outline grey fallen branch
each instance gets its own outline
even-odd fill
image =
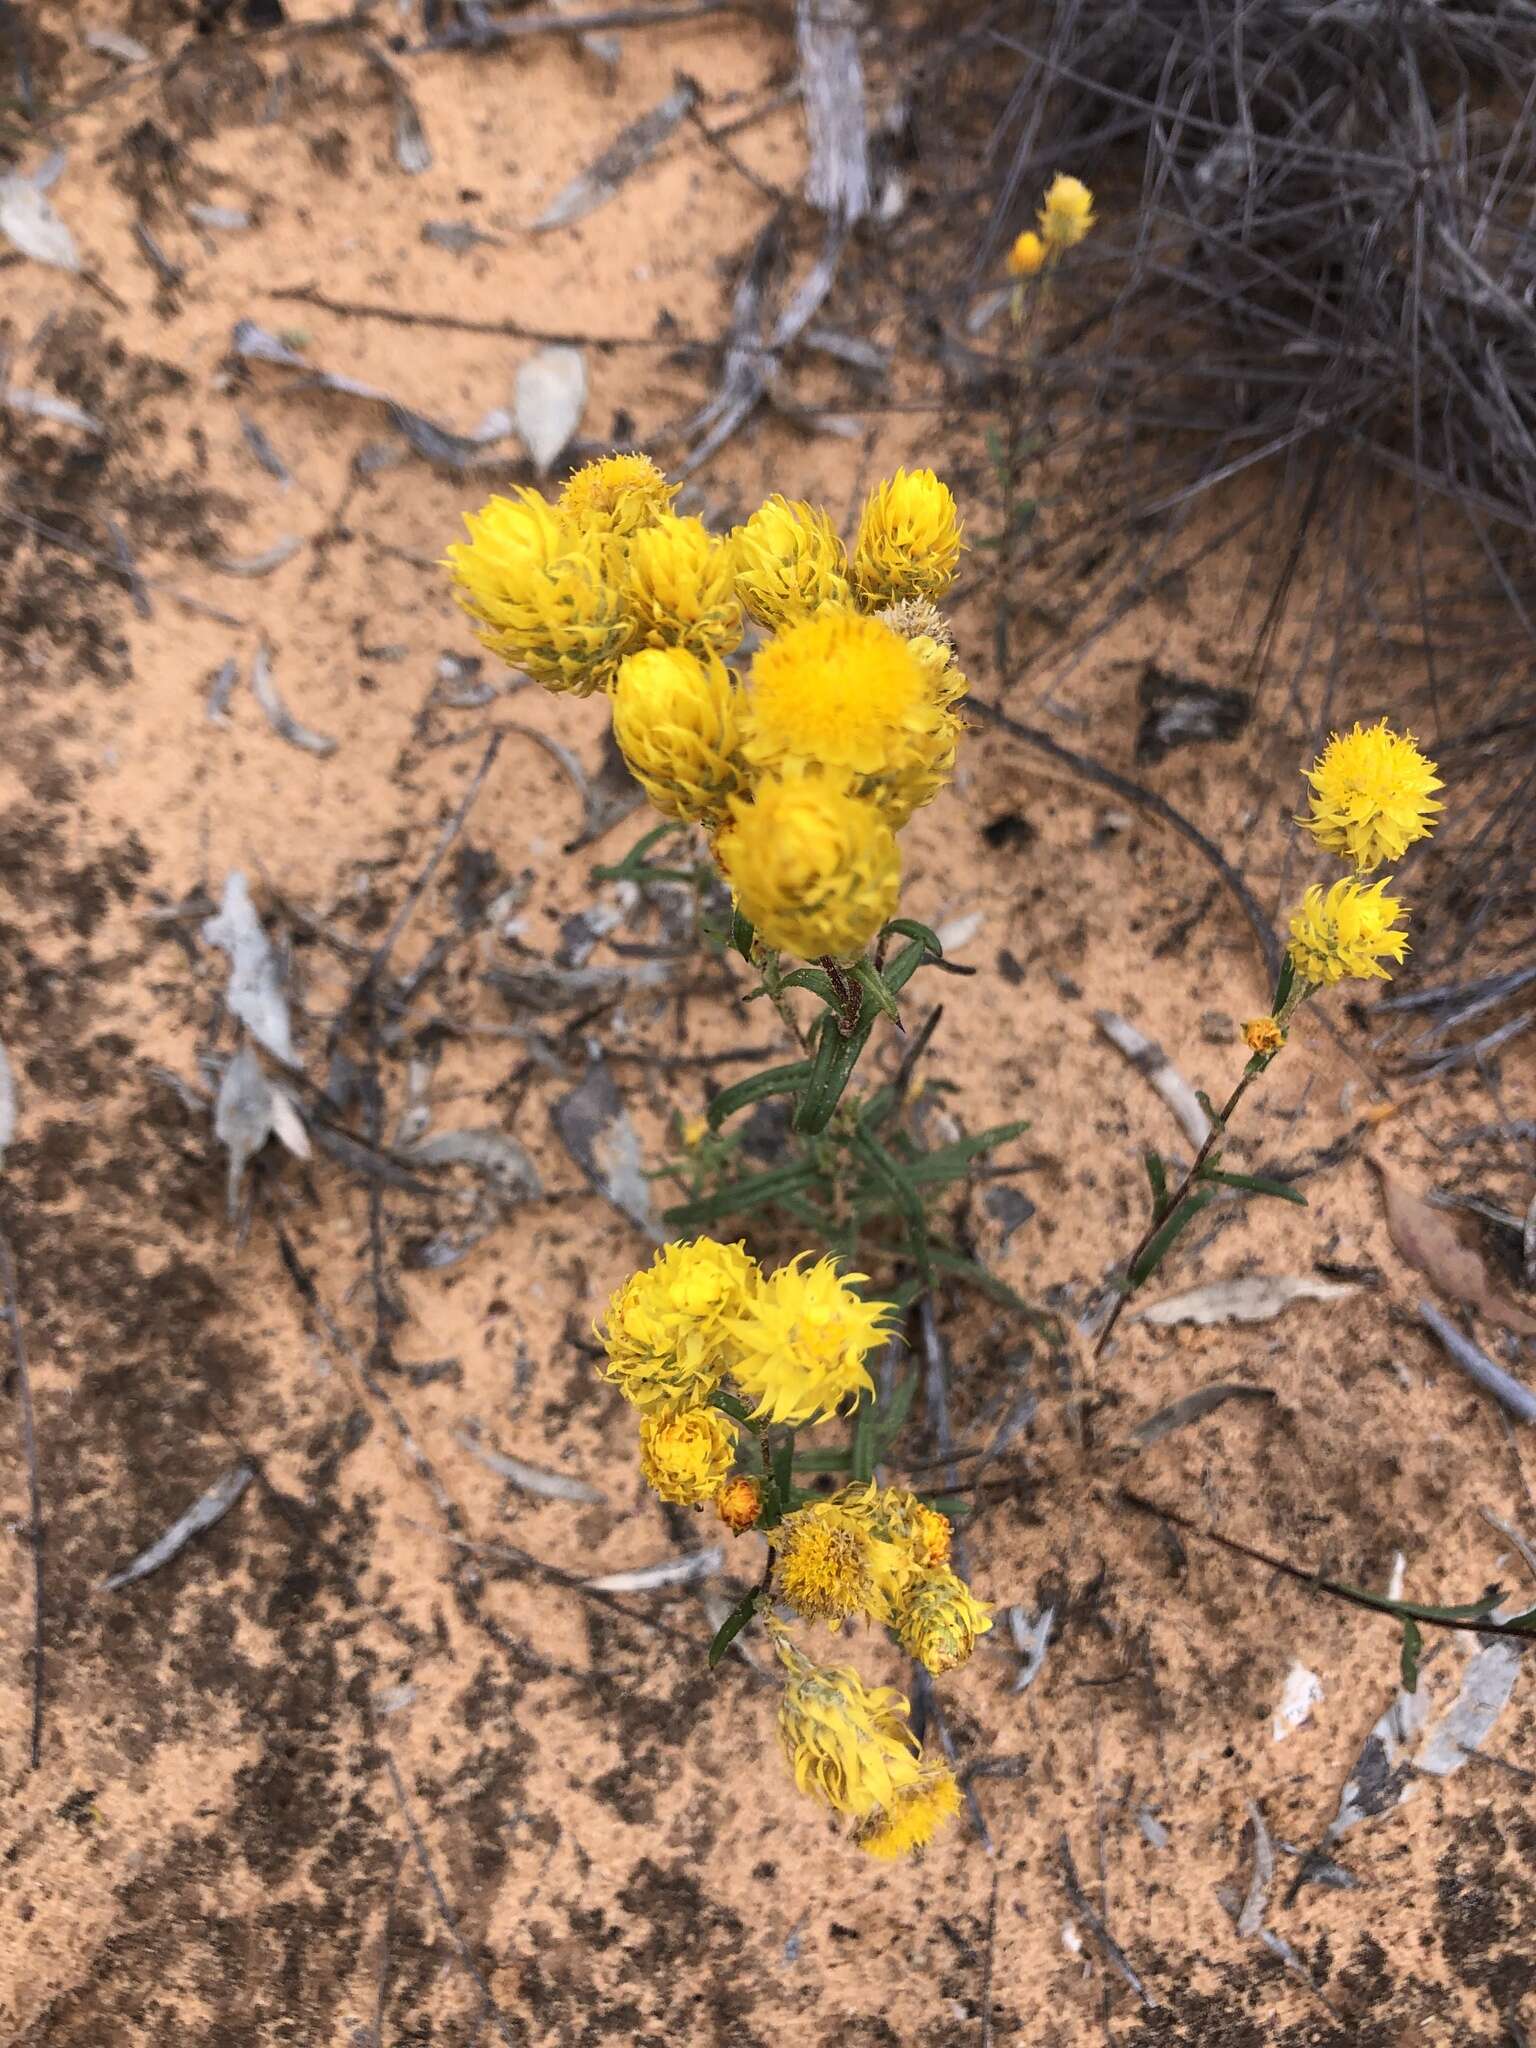
[[[1507,1372],[1460,1331],[1453,1322],[1431,1303],[1421,1300],[1417,1306],[1420,1318],[1438,1339],[1454,1364],[1480,1387],[1498,1400],[1517,1421],[1528,1424],[1536,1422],[1536,1392]]]
[[[1102,1034],[1134,1065],[1170,1110],[1188,1139],[1198,1149],[1211,1134],[1211,1122],[1194,1089],[1174,1068],[1161,1047],[1124,1018],[1103,1009],[1095,1013],[1095,1020]]]
[[[1058,1858],[1065,1888],[1073,1909],[1085,1923],[1104,1956],[1148,2009],[1156,2009],[1158,2002],[1147,1989],[1143,1981],[1111,1934],[1105,1922],[1089,1901],[1079,1879],[1067,1835],[1063,1832],[1058,1842]]]
[[[212,1527],[224,1517],[244,1493],[254,1473],[249,1465],[241,1463],[222,1476],[156,1541],[139,1554],[127,1565],[101,1582],[103,1591],[115,1591],[150,1575],[175,1558],[194,1538]]]

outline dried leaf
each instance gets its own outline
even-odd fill
[[[240,1463],[221,1477],[154,1543],[136,1557],[126,1566],[103,1581],[102,1591],[115,1591],[149,1575],[173,1559],[194,1537],[215,1525],[239,1501],[254,1475],[250,1466]]]
[[[220,911],[201,926],[203,941],[225,952],[232,964],[226,997],[230,1010],[261,1044],[287,1065],[295,1065],[290,1017],[277,959],[255,911],[243,872],[233,871],[227,876]]]
[[[1437,1337],[1454,1363],[1472,1380],[1499,1401],[1517,1419],[1526,1424],[1536,1422],[1536,1392],[1506,1371],[1461,1332],[1452,1322],[1430,1303],[1422,1301],[1418,1304],[1419,1316]]]
[[[0,1165],[3,1165],[4,1154],[14,1135],[17,1116],[17,1099],[12,1069],[4,1043],[0,1040]]]
[[[504,238],[480,230],[468,221],[427,221],[421,227],[421,241],[456,255],[462,255],[479,245],[504,245]]]
[[[1422,1727],[1430,1709],[1428,1691],[1422,1684],[1414,1694],[1401,1690],[1372,1727],[1342,1791],[1338,1809],[1324,1841],[1330,1845],[1361,1820],[1388,1812],[1400,1802],[1409,1775],[1399,1762],[1405,1748]]]
[[[0,231],[23,256],[72,273],[80,272],[81,263],[71,232],[54,210],[36,181],[12,174],[0,178]]]
[[[606,1497],[588,1482],[569,1476],[546,1471],[483,1445],[465,1430],[456,1432],[457,1441],[496,1474],[524,1491],[539,1497],[588,1504],[602,1504]]]
[[[210,722],[222,725],[228,725],[228,706],[240,677],[240,668],[237,660],[231,656],[210,676],[204,714]]]
[[[1236,1920],[1238,1934],[1245,1939],[1251,1939],[1258,1935],[1262,1927],[1275,1871],[1274,1847],[1260,1809],[1250,1797],[1245,1802],[1254,1832],[1254,1865],[1247,1894]]]
[[[608,201],[625,181],[652,158],[699,101],[699,88],[692,80],[680,75],[672,93],[625,129],[589,168],[568,183],[532,225],[535,232],[569,225]]]
[[[1298,1660],[1293,1660],[1288,1671],[1280,1700],[1272,1718],[1272,1738],[1277,1743],[1286,1739],[1311,1719],[1313,1708],[1324,1700],[1325,1694],[1321,1679]]]
[[[210,565],[222,574],[247,578],[262,577],[272,572],[299,551],[305,542],[298,536],[285,535],[269,548],[254,556],[240,558],[214,557]]]
[[[1359,1291],[1354,1285],[1302,1275],[1256,1275],[1215,1282],[1156,1302],[1138,1312],[1137,1318],[1161,1327],[1185,1322],[1205,1326],[1223,1323],[1253,1323],[1272,1319],[1294,1300],[1332,1301]]]
[[[503,1202],[538,1198],[544,1192],[539,1172],[528,1154],[514,1138],[494,1128],[442,1131],[414,1145],[403,1155],[410,1163],[425,1166],[466,1163],[482,1175]]]
[[[1525,1645],[1507,1637],[1484,1644],[1468,1660],[1456,1700],[1428,1729],[1414,1763],[1417,1771],[1441,1777],[1453,1775],[1482,1746],[1510,1699],[1521,1667]]]
[[[264,643],[258,649],[252,663],[251,686],[258,703],[273,729],[284,741],[324,759],[336,750],[338,742],[304,725],[291,713],[278,694],[273,677],[269,651]]]
[[[1199,1389],[1161,1409],[1131,1431],[1131,1442],[1139,1448],[1145,1448],[1174,1432],[1204,1418],[1230,1400],[1271,1401],[1276,1398],[1273,1389],[1244,1383],[1218,1382]]]
[[[566,1009],[619,1001],[632,991],[660,986],[668,977],[667,965],[661,962],[641,962],[632,967],[604,966],[564,967],[552,961],[528,960],[513,968],[488,970],[485,978],[515,1010],[549,1015]]]
[[[1170,1109],[1190,1142],[1197,1147],[1203,1145],[1211,1130],[1211,1123],[1193,1088],[1170,1063],[1162,1049],[1127,1020],[1109,1011],[1095,1012],[1095,1020],[1101,1032],[1134,1065]]]
[[[238,1213],[241,1185],[246,1166],[273,1132],[273,1091],[252,1049],[245,1045],[231,1058],[222,1076],[214,1108],[214,1132],[228,1152],[227,1209],[232,1221]]]
[[[639,1141],[609,1071],[596,1049],[580,1085],[555,1103],[552,1113],[555,1128],[568,1152],[594,1187],[656,1244],[664,1239],[652,1213],[650,1185],[645,1175]]]
[[[614,1593],[632,1593],[672,1586],[689,1585],[712,1576],[723,1569],[725,1558],[723,1546],[714,1547],[631,1570],[622,1570],[583,1581],[590,1589]]]
[[[543,349],[518,367],[515,380],[513,417],[516,431],[540,474],[548,473],[576,433],[585,405],[587,384],[584,356],[576,348],[553,346]]]
[[[308,1131],[301,1112],[288,1091],[275,1083],[270,1083],[272,1133],[292,1156],[307,1161],[312,1155]]]
[[[75,405],[51,395],[13,386],[4,388],[0,393],[6,406],[14,411],[58,425],[68,426],[97,435],[104,431],[102,423]]]
[[[1479,1312],[1519,1335],[1536,1335],[1536,1316],[1509,1300],[1493,1284],[1481,1254],[1464,1239],[1456,1222],[1446,1212],[1436,1209],[1406,1188],[1373,1157],[1382,1193],[1384,1215],[1393,1244],[1403,1258],[1426,1276],[1438,1292]]]
[[[1006,1610],[1012,1640],[1022,1662],[1011,1689],[1015,1694],[1027,1690],[1038,1676],[1044,1663],[1056,1616],[1056,1605],[1046,1605],[1037,1616],[1030,1617],[1022,1606],[1015,1605]]]
[[[246,210],[192,202],[188,203],[185,210],[189,218],[204,229],[231,232],[248,230],[252,224],[252,217]]]
[[[130,65],[150,62],[152,54],[144,45],[129,35],[108,28],[90,28],[85,31],[84,39],[87,46],[98,53],[110,56],[123,64]]]

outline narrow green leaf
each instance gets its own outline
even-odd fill
[[[1168,1216],[1128,1275],[1128,1287],[1133,1291],[1141,1286],[1156,1270],[1178,1237],[1187,1226],[1214,1198],[1214,1192],[1202,1190],[1187,1197]]]
[[[1288,1201],[1300,1206],[1307,1206],[1307,1197],[1293,1185],[1266,1177],[1246,1175],[1208,1167],[1201,1172],[1200,1180],[1218,1183],[1225,1186]]]
[[[829,1007],[837,1007],[836,992],[829,976],[822,969],[808,967],[795,970],[783,977],[778,985],[782,989],[800,988],[811,991]]]
[[[997,1149],[1028,1130],[1030,1126],[1026,1119],[996,1126],[925,1153],[917,1153],[904,1166],[908,1179],[915,1184],[930,1184],[959,1178],[977,1158]]]
[[[771,1467],[775,1486],[781,1502],[788,1503],[793,1489],[794,1441],[794,1431],[786,1431],[773,1448],[771,1455]]]
[[[1144,1152],[1143,1161],[1152,1193],[1154,1221],[1160,1220],[1167,1206],[1168,1192],[1165,1165],[1159,1153],[1154,1149],[1149,1148]]]
[[[751,1620],[756,1610],[760,1590],[754,1586],[737,1604],[721,1625],[710,1644],[707,1655],[708,1668],[714,1670],[731,1644]]]
[[[854,1465],[855,1455],[852,1447],[841,1448],[813,1449],[797,1455],[795,1461],[795,1470],[800,1473],[816,1473],[837,1472],[851,1469]]]
[[[774,1095],[797,1092],[810,1079],[812,1063],[807,1059],[770,1068],[730,1085],[718,1092],[709,1105],[707,1115],[711,1128],[716,1129],[737,1110]]]
[[[1403,1620],[1403,1633],[1401,1653],[1401,1677],[1403,1689],[1411,1694],[1416,1693],[1418,1684],[1419,1666],[1423,1645],[1422,1633],[1416,1621],[1409,1616]]]
[[[730,943],[742,959],[750,961],[756,934],[754,927],[734,905],[732,909]]]
[[[878,1455],[876,1461],[883,1457],[905,1424],[911,1408],[920,1376],[915,1369],[903,1376],[893,1389],[889,1400],[877,1405],[874,1411],[873,1430]]]
[[[748,1423],[751,1418],[751,1409],[740,1397],[725,1389],[717,1387],[711,1395],[708,1404],[740,1423]]]
[[[928,926],[914,919],[900,917],[889,921],[882,929],[886,932],[894,932],[919,943],[925,951],[938,958],[944,957],[942,945],[936,933]]]
[[[906,1222],[912,1253],[920,1275],[927,1279],[931,1273],[926,1222],[921,1200],[898,1164],[866,1130],[855,1129],[853,1145],[855,1153],[865,1159],[888,1191],[898,1210]]]
[[[854,962],[851,971],[854,979],[874,1001],[882,1012],[895,1022],[900,1022],[900,1012],[894,995],[868,959],[864,958]]]
[[[815,1162],[798,1162],[790,1167],[774,1169],[727,1184],[700,1200],[675,1206],[663,1212],[662,1221],[671,1227],[689,1227],[711,1223],[785,1197],[810,1185],[818,1176]]]
[[[1273,1014],[1278,1016],[1292,992],[1295,979],[1295,967],[1291,956],[1288,951],[1282,959],[1272,1009]]]

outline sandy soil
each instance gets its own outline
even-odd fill
[[[957,1825],[918,1868],[871,1867],[795,1798],[771,1745],[772,1687],[745,1661],[703,1670],[711,1613],[757,1570],[748,1541],[707,1586],[596,1602],[549,1576],[642,1565],[714,1539],[657,1506],[633,1473],[627,1413],[595,1379],[584,1332],[645,1241],[585,1183],[551,1122],[600,1041],[650,1160],[721,1069],[644,1062],[772,1036],[696,955],[583,1025],[510,1007],[484,973],[557,950],[642,817],[578,852],[580,795],[532,734],[554,735],[598,769],[602,713],[532,692],[455,706],[437,663],[473,646],[433,564],[466,506],[528,470],[498,448],[462,476],[411,455],[382,409],[231,358],[242,317],[461,433],[506,399],[527,339],[326,312],[283,292],[592,336],[584,438],[662,434],[706,393],[733,277],[804,153],[792,104],[732,135],[749,177],[686,128],[598,213],[543,237],[526,223],[685,67],[712,125],[769,105],[795,73],[787,37],[737,20],[626,36],[617,74],[560,41],[402,61],[434,156],[418,177],[395,167],[389,87],[350,37],[187,40],[186,7],[106,1],[91,15],[178,61],[129,69],[82,46],[72,7],[42,8],[32,61],[69,162],[52,193],[88,274],[7,263],[0,319],[11,384],[64,398],[105,423],[100,436],[3,410],[0,1024],[22,1105],[0,1188],[36,1398],[48,1584],[42,1766],[28,1768],[32,1586],[13,1373],[0,1426],[0,2034],[26,2048],[618,2042],[727,2048],[976,2043],[1501,2043],[1536,2025],[1530,1676],[1473,1760],[1342,1838],[1335,1881],[1287,1892],[1397,1686],[1397,1633],[1128,1508],[1121,1487],[1353,1584],[1462,1601],[1524,1572],[1483,1508],[1536,1533],[1528,1450],[1434,1351],[1412,1312],[1425,1286],[1388,1242],[1369,1149],[1414,1185],[1528,1200],[1499,1146],[1445,1146],[1493,1111],[1471,1082],[1416,1095],[1380,1078],[1362,1019],[1340,1004],[1267,1077],[1233,1159],[1303,1174],[1310,1207],[1215,1210],[1169,1282],[1357,1268],[1357,1292],[1247,1330],[1126,1327],[1080,1407],[1011,1311],[945,1297],[957,1440],[982,1443],[1025,1385],[1039,1411],[994,1467],[966,1541],[980,1591],[1056,1620],[1042,1671],[1026,1692],[1004,1628],[940,1694],[987,1831]],[[1164,1107],[1096,1029],[1099,1008],[1130,1016],[1213,1094],[1238,1070],[1232,1025],[1263,1002],[1263,969],[1243,920],[1183,843],[996,733],[977,733],[957,785],[910,830],[909,908],[967,930],[930,1067],[965,1126],[1025,1115],[1029,1218],[1007,1236],[979,1189],[967,1210],[980,1255],[1029,1296],[1081,1308],[1139,1226],[1141,1148],[1181,1145]],[[456,913],[527,876],[510,928],[462,937],[384,1037],[382,1131],[395,1131],[413,1058],[430,1075],[432,1130],[495,1126],[526,1146],[544,1183],[454,1266],[422,1267],[422,1242],[465,1221],[471,1181],[382,1196],[387,1353],[377,1354],[369,1182],[319,1154],[306,1166],[267,1147],[233,1229],[201,1055],[231,1050],[223,960],[197,934],[234,867],[285,944],[307,1078],[325,1083],[331,1025],[499,727],[506,735],[467,826],[393,955],[407,974]],[[1247,557],[1225,557],[1124,620],[1073,675],[1063,739],[1146,779],[1240,858],[1266,905],[1298,885],[1284,835],[1305,723],[1270,699],[1244,737],[1132,771],[1137,682],[1148,660],[1222,682],[1245,653]],[[888,396],[823,358],[786,374],[792,398],[853,416],[851,440],[762,413],[693,484],[711,517],[731,518],[772,487],[848,509],[881,470],[918,458],[948,469],[979,532],[994,524],[988,463],[864,268],[860,296],[828,317],[899,348]],[[163,1570],[112,1593],[101,1584],[241,1459],[257,1476],[231,1513]],[[222,724],[205,714],[210,677],[264,645],[287,705],[337,744],[321,758],[280,739],[242,680]],[[1135,1453],[1134,1427],[1192,1388],[1229,1380],[1260,1390]],[[599,1484],[601,1504],[536,1500],[489,1470],[475,1444]],[[1266,1945],[1233,1924],[1255,1863],[1255,1808],[1277,1848]],[[1047,643],[1073,604],[1045,563],[1014,594],[1026,639]],[[975,567],[960,612],[968,668],[992,697],[990,594]],[[1470,1639],[1437,1638],[1422,1680],[1438,1708],[1457,1692]],[[1297,1662],[1321,1687],[1309,1719],[1277,1742],[1272,1720]],[[459,255],[421,240],[424,222],[466,219],[496,240]],[[264,577],[220,572],[288,537],[303,545]],[[138,606],[114,566],[114,521],[147,580]],[[187,204],[249,210],[249,230],[197,226]],[[1505,1108],[1531,1115],[1531,1068],[1509,1061]],[[183,277],[167,286],[133,239],[137,219]],[[1093,1919],[1107,1923],[1145,1995],[1107,1961]],[[1362,668],[1361,709],[1391,702],[1391,678]],[[257,462],[242,421],[265,434],[289,480]],[[860,1667],[905,1682],[873,1640]]]

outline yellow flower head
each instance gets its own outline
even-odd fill
[[[1049,250],[1058,251],[1077,246],[1095,225],[1092,192],[1080,179],[1064,174],[1057,174],[1046,192],[1043,206],[1038,216],[1041,233]]]
[[[762,1509],[763,1489],[760,1481],[748,1474],[738,1474],[726,1480],[715,1494],[714,1505],[720,1521],[734,1534],[744,1533],[756,1525]]]
[[[732,821],[716,842],[716,854],[741,910],[768,946],[807,958],[856,959],[897,909],[900,885],[900,858],[894,833],[876,805],[820,778],[802,776],[759,783],[752,802],[732,799]]]
[[[772,630],[807,617],[823,606],[847,606],[851,601],[845,550],[826,512],[803,501],[790,501],[775,493],[734,534],[737,594],[753,617]]]
[[[874,608],[911,598],[938,599],[953,581],[961,549],[961,525],[953,495],[930,469],[898,470],[895,477],[873,490],[862,511],[853,559],[855,585],[864,601]]]
[[[684,1507],[697,1506],[714,1497],[729,1474],[735,1453],[736,1425],[713,1408],[700,1406],[675,1415],[642,1415],[639,1426],[641,1471],[646,1481],[663,1500]]]
[[[977,1637],[991,1629],[990,1611],[952,1570],[943,1566],[915,1576],[905,1589],[897,1624],[897,1636],[903,1648],[935,1676],[955,1669],[969,1657]]]
[[[1251,1052],[1258,1055],[1271,1056],[1284,1047],[1287,1034],[1274,1016],[1268,1015],[1250,1020],[1241,1027],[1243,1039]]]
[[[680,1138],[683,1145],[690,1150],[695,1148],[711,1133],[708,1117],[697,1115],[683,1120],[680,1130]]]
[[[569,477],[558,499],[558,509],[585,533],[625,538],[669,512],[678,489],[647,455],[634,453],[612,455],[579,467]]]
[[[777,1596],[805,1620],[837,1623],[858,1613],[882,1620],[889,1619],[890,1605],[885,1589],[900,1558],[893,1547],[874,1534],[867,1518],[838,1499],[826,1499],[787,1514],[773,1538],[776,1548],[774,1587]]]
[[[1405,912],[1401,902],[1385,893],[1390,876],[1370,886],[1349,879],[1336,882],[1326,893],[1316,884],[1306,891],[1301,908],[1292,919],[1289,953],[1299,979],[1314,986],[1331,985],[1347,977],[1390,979],[1382,960],[1400,963],[1409,949],[1406,934],[1395,926]]]
[[[738,755],[738,702],[729,674],[716,656],[699,657],[682,647],[647,648],[624,658],[613,695],[613,732],[624,758],[653,805],[667,816],[686,821],[714,821],[723,816],[727,798],[744,786]]]
[[[859,1821],[876,1821],[894,1809],[901,1794],[917,1786],[922,1778],[919,1746],[907,1720],[907,1699],[888,1687],[866,1688],[853,1670],[816,1665],[799,1651],[780,1627],[772,1630],[777,1652],[790,1677],[779,1710],[779,1735],[798,1788],[843,1815]]]
[[[1299,819],[1322,848],[1352,862],[1359,873],[1369,872],[1387,861],[1397,862],[1410,844],[1430,834],[1442,804],[1432,793],[1443,786],[1432,763],[1418,749],[1411,735],[1393,733],[1385,719],[1367,729],[1357,724],[1349,734],[1334,734],[1305,779],[1312,785],[1310,816]]]
[[[611,1298],[606,1327],[597,1330],[608,1356],[606,1376],[641,1412],[672,1416],[704,1403],[736,1356],[734,1326],[760,1284],[759,1268],[741,1244],[728,1245],[703,1237],[692,1242],[669,1244],[658,1251],[650,1267],[633,1274]]]
[[[898,829],[918,806],[932,799],[952,771],[959,731],[958,720],[940,704],[938,691],[913,644],[877,619],[829,609],[778,634],[757,654],[742,719],[744,756],[757,771],[771,773],[822,771],[857,795],[872,797]]]
[[[962,1795],[951,1770],[941,1759],[923,1759],[917,1782],[896,1794],[889,1808],[860,1826],[854,1836],[860,1850],[881,1859],[894,1859],[924,1848],[942,1824],[959,1812]]]
[[[730,542],[710,533],[699,519],[668,513],[636,531],[628,542],[624,602],[638,647],[685,647],[702,659],[731,652],[742,636],[742,612],[734,585],[734,551]]]
[[[492,497],[478,513],[465,516],[469,542],[452,544],[446,552],[460,606],[478,623],[480,640],[510,665],[524,670],[549,689],[585,695],[609,683],[630,631],[619,592],[607,576],[599,543],[582,535],[534,490],[521,488],[513,498]]]
[[[864,1358],[885,1341],[893,1312],[887,1303],[863,1301],[852,1289],[865,1275],[840,1276],[831,1257],[811,1263],[804,1253],[763,1281],[734,1317],[730,1335],[735,1351],[732,1374],[760,1418],[789,1427],[830,1418],[853,1395],[874,1391]]]
[[[1029,278],[1038,274],[1045,266],[1049,252],[1040,235],[1033,230],[1026,230],[1019,234],[1009,249],[1006,263],[1007,273],[1016,278]]]
[[[917,1570],[928,1570],[947,1565],[952,1547],[952,1527],[947,1517],[919,1500],[909,1492],[897,1488],[871,1489],[871,1508],[885,1534],[904,1551]]]
[[[969,682],[955,660],[953,634],[941,611],[927,599],[905,601],[881,610],[876,616],[903,636],[925,674],[933,699],[941,708],[949,709],[966,694]]]

